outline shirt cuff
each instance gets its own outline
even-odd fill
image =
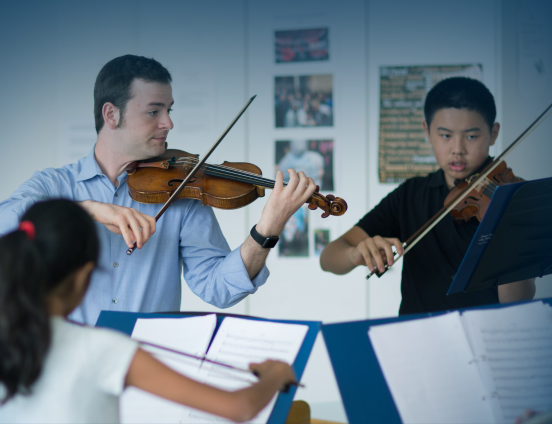
[[[225,259],[227,263],[226,272],[226,277],[231,280],[231,285],[242,292],[246,292],[250,294],[255,293],[258,287],[262,286],[271,274],[265,264],[258,273],[252,280],[250,279],[246,268],[241,256],[241,244],[239,247],[229,253]]]

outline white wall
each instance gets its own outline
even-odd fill
[[[254,162],[271,178],[274,167],[274,141],[307,133],[309,138],[334,138],[335,148],[335,194],[347,200],[350,210],[342,217],[319,218],[320,211],[309,212],[311,226],[329,228],[333,239],[348,230],[394,186],[377,182],[379,66],[482,63],[484,81],[496,97],[502,131],[495,153],[500,153],[552,99],[551,63],[537,91],[519,80],[526,70],[519,67],[519,56],[521,3],[516,0],[469,0],[458,2],[397,0],[385,2],[373,0],[280,2],[232,1],[126,1],[64,2],[31,1],[3,3],[0,18],[0,55],[2,59],[0,71],[0,122],[2,127],[0,200],[7,197],[36,170],[64,164],[68,155],[67,138],[78,124],[86,135],[83,150],[93,141],[93,85],[98,71],[108,60],[126,53],[152,56],[168,67],[173,76],[175,128],[168,139],[170,146],[202,154],[252,94],[259,95],[246,114],[211,158],[213,164],[225,160]],[[359,269],[342,278],[321,271],[316,258],[283,260],[273,251],[267,261],[272,274],[267,284],[248,299],[228,311],[277,318],[337,321],[396,315],[400,298],[400,264],[380,279],[364,280],[365,270]],[[316,74],[334,74],[335,125],[330,128],[274,129],[274,76]],[[330,27],[330,60],[326,62],[274,64],[273,30],[306,28],[320,25]],[[339,396],[322,341],[319,337],[305,375],[306,389],[298,393],[326,418],[340,419]],[[507,161],[516,173],[527,179],[550,177],[552,121],[548,120]],[[237,248],[259,217],[266,198],[238,211],[215,212],[231,246]],[[182,307],[187,310],[213,310],[184,287]],[[548,277],[538,284],[538,296],[552,296],[552,279]],[[550,2],[544,0],[536,4],[538,16],[551,17]],[[552,51],[552,37],[549,27],[545,32],[545,49]],[[199,97],[202,103],[192,107],[190,102]],[[322,407],[334,404],[333,412]]]
[[[501,121],[502,125],[502,149],[508,147],[552,102],[552,28],[550,24],[552,17],[552,2],[545,0],[532,1],[504,0],[502,4],[502,30],[501,34],[502,46],[502,79],[501,88],[503,116]],[[552,116],[545,121],[504,160],[515,174],[529,180],[552,177],[552,172]],[[552,274],[541,278],[537,278],[537,298],[552,297]],[[537,56],[544,60],[544,72],[538,73],[534,67]],[[533,36],[527,34],[532,31]]]

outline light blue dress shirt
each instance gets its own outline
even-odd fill
[[[158,222],[156,232],[141,249],[136,249],[131,256],[126,255],[127,246],[122,236],[112,233],[102,224],[96,223],[100,244],[100,259],[83,302],[69,317],[73,320],[91,325],[95,324],[101,310],[144,312],[179,311],[181,302],[181,275],[183,270],[185,280],[192,291],[206,302],[221,308],[231,307],[265,283],[269,273],[265,265],[254,279],[250,280],[240,254],[240,248],[231,251],[224,237],[211,207],[203,206],[198,200],[177,200],[163,215]],[[142,204],[130,199],[126,182],[126,172],[118,177],[119,185],[116,189],[97,164],[93,148],[90,154],[76,163],[56,169],[48,168],[40,172],[35,172],[31,178],[20,186],[10,198],[0,203],[0,235],[14,230],[25,211],[36,202],[54,198],[65,198],[77,201],[91,200],[133,208],[154,217],[162,205],[156,204]]]

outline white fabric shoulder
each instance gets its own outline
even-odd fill
[[[55,339],[54,343],[61,348],[72,345],[75,354],[83,358],[86,357],[90,372],[82,369],[82,373],[87,373],[96,383],[98,388],[104,392],[117,396],[122,393],[127,372],[138,346],[138,344],[123,333],[106,329],[89,327],[69,322],[60,318],[52,318],[51,323]]]
[[[18,395],[0,407],[0,422],[80,423],[89,422],[102,423],[119,421],[118,398],[124,388],[124,381],[138,345],[127,336],[110,330],[86,327],[71,323],[60,317],[51,318],[52,341],[39,379],[33,384],[30,395]]]

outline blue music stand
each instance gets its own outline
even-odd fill
[[[401,419],[369,338],[368,331],[371,326],[436,316],[447,313],[445,312],[405,315],[399,317],[330,324],[322,324],[322,332],[336,378],[347,416],[349,424],[381,423],[390,424],[401,424]],[[460,310],[486,309],[497,308],[514,305],[510,303],[506,305],[495,304]],[[538,300],[552,305],[552,298]]]
[[[547,275],[552,273],[552,178],[505,185],[497,187],[482,221],[472,241],[447,294],[471,291]]]
[[[102,311],[96,323],[96,327],[104,327],[120,331],[130,336],[138,318],[168,318],[189,317],[210,314],[205,312],[180,312],[158,313],[141,313],[106,311]],[[309,328],[295,361],[292,366],[299,382],[301,379],[316,338],[321,326],[321,322],[309,321],[272,320],[248,316],[244,316],[229,314],[221,314],[217,313],[217,323],[213,338],[219,329],[223,319],[227,316],[230,316],[254,320],[282,323],[307,325]],[[297,387],[292,385],[286,393],[280,392],[267,424],[284,424],[289,413]]]

